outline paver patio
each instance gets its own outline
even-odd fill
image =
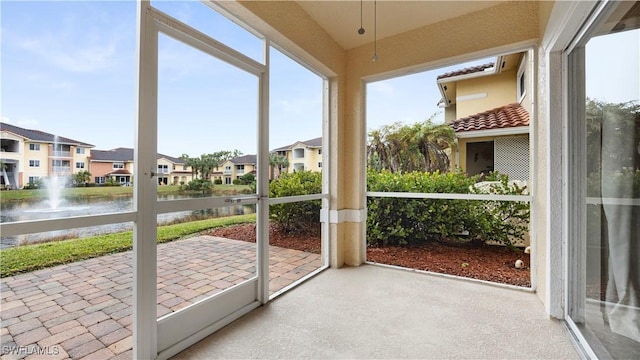
[[[2,323],[0,331],[3,359],[83,359],[132,358],[132,252],[128,251],[5,278],[0,281]],[[158,245],[158,299],[157,312],[159,317],[178,310],[255,276],[255,244],[241,241],[208,236],[199,236],[194,238]],[[270,293],[274,293],[320,267],[321,255],[270,246]]]

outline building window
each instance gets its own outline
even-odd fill
[[[236,165],[236,172],[239,174],[243,174],[244,172],[245,166],[243,165]]]
[[[318,162],[318,168],[322,168],[322,162]]]
[[[39,176],[29,176],[28,179],[28,183],[31,184],[35,184],[39,182],[40,178]]]
[[[232,183],[232,181],[230,177],[225,177],[225,185],[231,185]]]
[[[106,178],[104,177],[95,177],[95,183],[98,184],[104,184],[106,182]]]
[[[322,149],[318,149],[318,155],[322,155]]]
[[[304,158],[305,156],[305,150],[304,148],[300,148],[298,149],[294,149],[293,152],[293,158]]]
[[[113,163],[113,169],[124,169],[124,163]]]
[[[169,173],[169,170],[168,165],[157,165],[157,167],[158,173],[167,174]]]
[[[83,162],[76,162],[75,167],[77,169],[84,169],[85,167],[85,163]]]
[[[29,143],[29,150],[32,151],[40,151],[40,144],[31,143],[30,145]]]
[[[304,163],[294,163],[293,166],[293,170],[296,171],[304,171],[305,169]]]
[[[185,164],[183,167],[184,172],[185,171],[187,170],[187,166]],[[217,172],[217,168],[216,166],[216,170]]]
[[[29,167],[40,167],[40,160],[29,160]]]
[[[526,53],[522,58],[517,75],[517,101],[521,103],[523,99],[526,94],[526,58]]]
[[[83,148],[78,148],[80,147],[76,148],[76,154],[85,154],[85,149]]]

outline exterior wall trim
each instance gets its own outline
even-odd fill
[[[530,126],[518,126],[520,127],[497,129],[481,130],[461,132],[455,134],[459,138],[469,138],[488,137],[499,136],[514,135],[529,134],[530,130]]]
[[[326,222],[328,216],[330,224],[334,224],[345,223],[349,222],[354,223],[358,223],[365,222],[367,217],[366,213],[366,209],[352,209],[330,210],[327,212],[325,208],[321,212],[321,222]]]
[[[563,182],[567,175],[567,153],[564,145],[566,133],[564,126],[567,119],[567,92],[568,86],[566,56],[565,52],[597,3],[596,1],[568,2],[559,1],[555,3],[542,40],[542,49],[548,67],[544,81],[544,85],[548,103],[545,116],[547,135],[546,192],[547,209],[546,214],[546,251],[545,309],[548,315],[561,319],[565,319],[566,281],[568,268],[567,233],[568,223],[566,197],[566,186]]]

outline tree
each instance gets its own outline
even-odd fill
[[[432,120],[435,115],[423,122],[410,125],[403,125],[399,123],[383,126],[379,129],[370,132],[367,153],[368,167],[378,171],[385,169],[395,172],[403,172],[420,171],[433,172],[437,171],[446,172],[450,170],[450,161],[446,149],[455,149],[455,131],[447,124],[434,124]]]
[[[640,169],[640,156],[634,156],[633,152],[620,153],[620,149],[629,149],[634,148],[638,145],[629,142],[640,137],[640,102],[610,103],[587,98],[585,107],[587,139],[587,160],[587,174],[600,173],[603,165],[612,164],[620,164],[627,168]],[[609,124],[608,128],[613,129],[618,134],[608,134],[616,141],[611,142],[603,141],[603,125],[605,121]],[[611,161],[605,157],[615,157],[617,161]],[[604,169],[613,172],[623,169]],[[626,134],[631,136],[622,136]]]
[[[198,174],[199,164],[200,159],[198,158],[192,158],[187,154],[181,154],[180,158],[185,161],[185,166],[190,167],[192,172],[192,177],[193,179],[197,178]]]
[[[270,166],[275,169],[274,170],[274,178],[278,178],[282,172],[282,170],[288,167],[289,165],[288,159],[285,156],[274,153],[271,153],[269,158]],[[277,170],[277,174],[276,172],[275,170]]]
[[[186,166],[190,166],[192,169],[192,175],[195,180],[199,174],[201,179],[209,179],[213,169],[220,166],[228,160],[242,155],[241,151],[236,149],[232,151],[220,151],[207,154],[203,154],[198,158],[191,158],[188,154],[183,154],[180,158],[184,160]]]
[[[71,176],[71,180],[74,185],[85,185],[91,181],[91,173],[88,171],[84,170],[79,172],[72,175]]]

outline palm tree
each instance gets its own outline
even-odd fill
[[[192,175],[192,179],[196,179],[198,174],[199,164],[200,159],[198,158],[192,158],[187,154],[181,154],[180,158],[185,161],[185,166],[190,167],[191,167]]]
[[[410,125],[404,125],[397,123],[382,126],[379,130],[374,130],[369,133],[369,142],[367,150],[368,166],[378,171],[384,169],[394,172],[424,171],[431,172],[439,171],[445,172],[450,170],[450,161],[446,149],[455,149],[455,131],[447,124],[434,124],[432,120],[433,116],[423,122]]]
[[[285,156],[274,153],[271,153],[269,158],[270,166],[274,168],[275,171],[277,168],[277,173],[274,172],[274,178],[278,178],[282,172],[283,169],[288,167],[289,165],[288,159]]]

